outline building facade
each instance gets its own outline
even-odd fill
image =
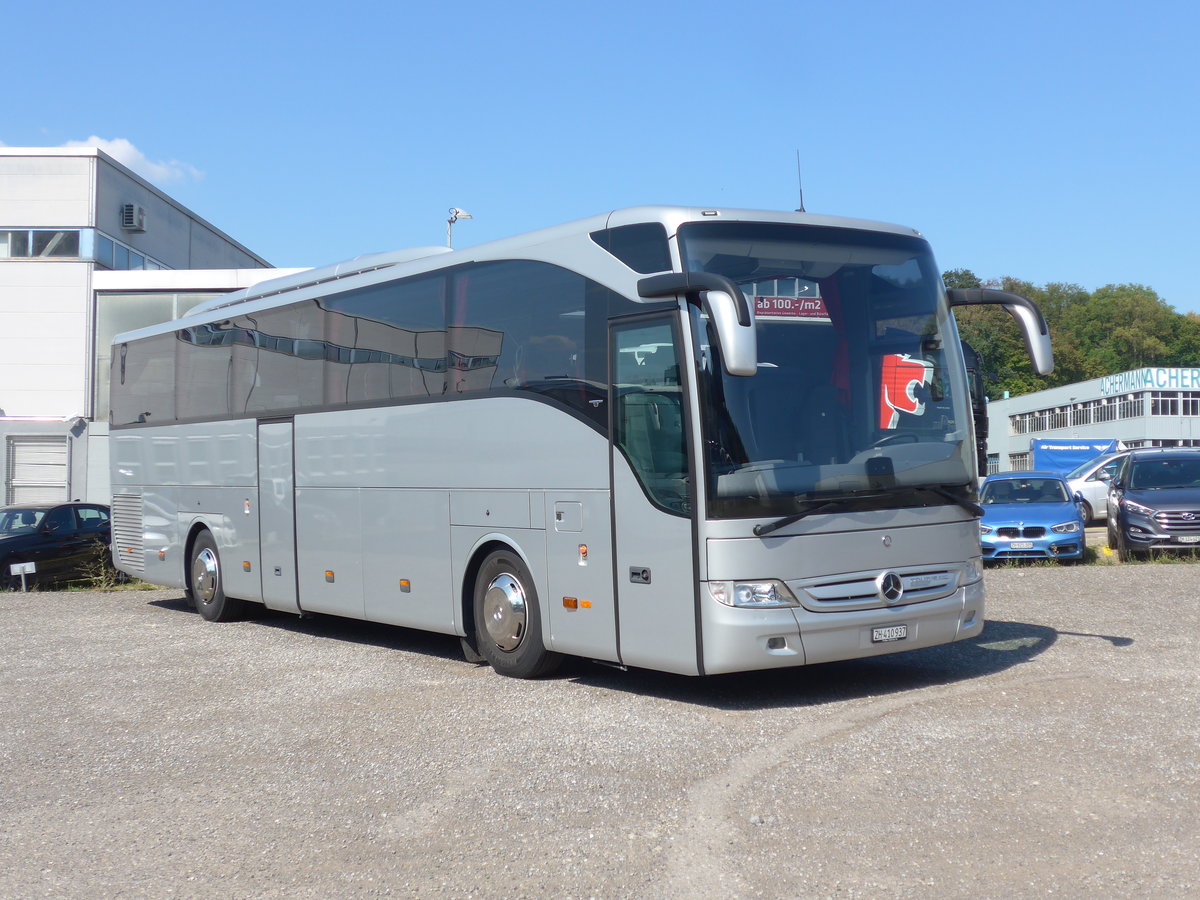
[[[988,471],[992,472],[1030,469],[1033,439],[1062,439],[1117,440],[1126,448],[1200,445],[1200,368],[1148,367],[1010,398],[989,401]]]
[[[0,472],[4,473],[0,504],[68,499],[108,502],[106,364],[113,333],[162,321],[217,293],[231,291],[280,274],[265,261],[97,148],[0,148]]]

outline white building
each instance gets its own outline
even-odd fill
[[[1149,367],[1010,398],[991,401],[988,405],[989,433],[988,442],[989,472],[1030,469],[1031,463],[1031,442],[1035,439],[1117,439],[1127,448],[1200,445],[1200,368]]]
[[[0,148],[0,470],[5,474],[0,504],[68,499],[108,502],[107,445],[107,347],[114,333],[163,321],[212,296],[280,275],[280,271],[97,148]]]

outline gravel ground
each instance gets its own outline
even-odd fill
[[[0,594],[0,897],[293,898],[363,897],[500,898],[1088,897],[1195,897],[1200,891],[1200,663],[1200,567],[1192,564],[990,569],[988,625],[974,641],[868,661],[702,680],[574,663],[549,680],[516,682],[463,662],[455,639],[323,617],[304,620],[271,613],[249,621],[217,626],[188,611],[178,592]]]

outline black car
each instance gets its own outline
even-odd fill
[[[1107,503],[1108,513],[1108,543],[1123,561],[1135,556],[1147,555],[1151,550],[1200,550],[1200,450],[1136,450],[1130,453],[1110,481]]]
[[[25,575],[26,586],[58,584],[88,577],[97,566],[109,566],[110,524],[109,506],[75,502],[59,504],[29,504],[0,508],[0,589],[22,587],[22,575],[11,570],[15,564],[32,564],[33,571]]]

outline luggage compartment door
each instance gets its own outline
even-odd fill
[[[258,423],[258,471],[259,477],[258,504],[260,531],[262,598],[267,608],[300,613],[297,591],[293,434],[293,424],[290,420]]]

